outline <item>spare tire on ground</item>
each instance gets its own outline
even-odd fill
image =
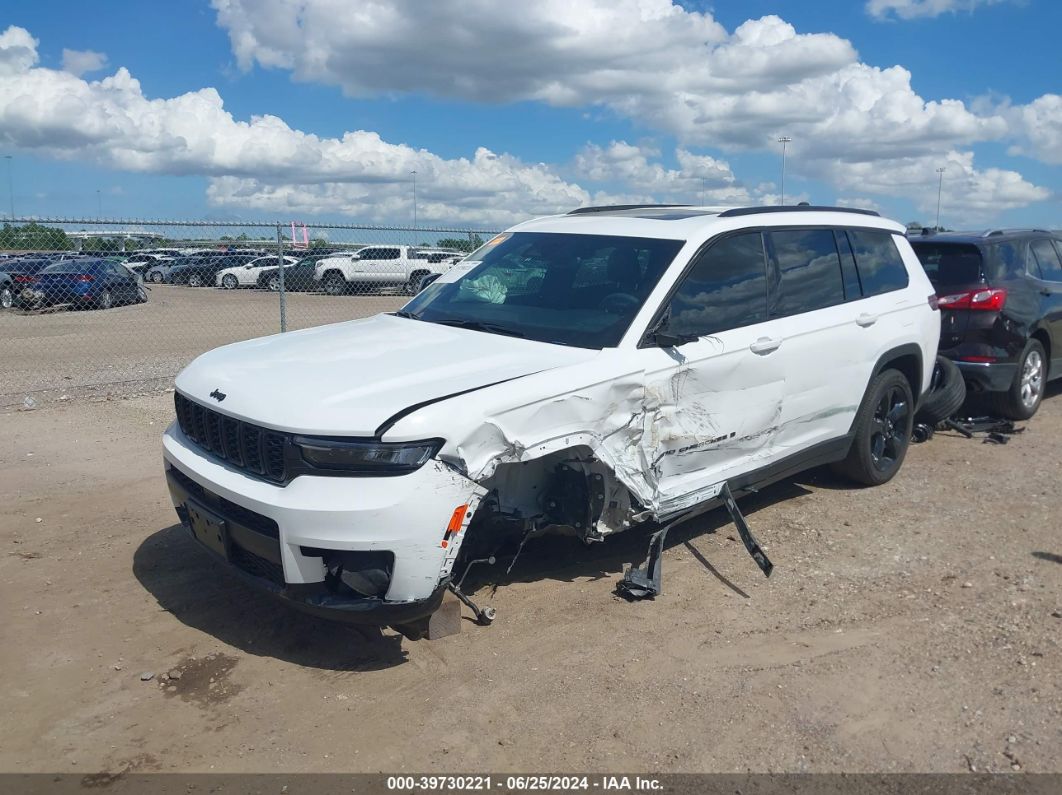
[[[930,391],[925,397],[917,412],[915,421],[932,427],[951,417],[964,403],[967,395],[965,383],[961,371],[952,361],[942,356],[938,356],[936,362]]]

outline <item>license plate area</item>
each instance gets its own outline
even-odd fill
[[[230,558],[230,544],[228,528],[225,520],[194,500],[190,499],[185,503],[193,536],[208,549],[226,560]]]

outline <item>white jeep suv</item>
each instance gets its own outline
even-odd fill
[[[194,537],[252,582],[309,611],[349,620],[401,625],[423,619],[439,605],[457,562],[541,532],[571,533],[589,542],[643,524],[664,522],[812,466],[831,462],[858,483],[874,485],[890,480],[904,461],[917,403],[930,384],[940,326],[933,289],[898,224],[865,211],[810,207],[751,208],[721,211],[692,207],[587,208],[525,223],[497,236],[393,313],[230,345],[200,356],[176,378],[176,421],[164,433],[165,468],[173,503]]]

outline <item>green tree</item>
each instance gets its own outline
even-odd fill
[[[19,227],[6,223],[0,231],[0,249],[11,251],[62,251],[71,249],[70,239],[61,228],[44,226],[33,222]]]
[[[453,249],[466,252],[471,252],[483,245],[483,241],[480,235],[473,233],[467,239],[459,238],[444,238],[439,240],[437,245],[442,248]]]

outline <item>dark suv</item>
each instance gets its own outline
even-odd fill
[[[945,233],[912,238],[911,243],[936,290],[941,312],[941,338],[938,352],[957,363],[971,391],[986,393],[994,411],[1013,419],[1028,419],[1037,411],[1048,380],[1062,376],[1062,238],[1043,230],[993,230],[982,233]]]

